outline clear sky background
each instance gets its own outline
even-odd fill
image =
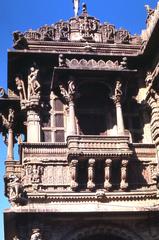
[[[26,0],[28,1],[20,0],[0,0],[0,86],[7,88],[7,49],[12,48],[12,33],[17,30],[24,31],[31,29],[35,29],[46,24],[50,25],[62,19],[67,20],[74,15],[73,11],[73,7],[72,0]],[[130,33],[135,34],[135,33],[140,34],[142,29],[145,29],[145,25],[146,13],[144,6],[145,4],[149,4],[153,9],[157,4],[157,0],[110,0],[84,0],[87,5],[89,15],[92,15],[99,19],[102,22],[108,22],[114,24],[117,28],[122,27],[126,28]],[[8,208],[9,206],[7,199],[4,196],[4,185],[3,181],[4,171],[4,163],[6,156],[6,147],[3,143],[1,136],[0,138],[0,240],[4,240],[3,231],[3,212],[4,208]],[[16,153],[15,155],[15,159],[19,159]]]

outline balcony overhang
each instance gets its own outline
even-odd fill
[[[62,82],[66,83],[69,79],[70,76],[72,76],[76,79],[86,79],[90,77],[97,78],[104,78],[106,82],[109,79],[114,79],[114,80],[118,79],[125,80],[132,78],[132,76],[136,75],[138,71],[133,69],[134,70],[129,69],[111,68],[110,69],[106,68],[107,69],[101,68],[86,68],[78,67],[80,68],[74,67],[76,68],[70,67],[72,68],[64,67],[55,67],[53,71],[53,74],[51,86],[51,90],[53,90],[57,91],[57,89],[59,85]]]

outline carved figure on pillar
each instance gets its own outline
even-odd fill
[[[121,177],[120,188],[123,190],[127,189],[128,185],[127,180],[127,172],[128,160],[122,160],[121,163]]]
[[[95,185],[94,180],[94,171],[95,159],[89,159],[88,164],[88,178],[87,187],[90,191],[94,189]]]
[[[122,110],[121,103],[122,89],[121,91],[122,86],[121,82],[118,80],[116,83],[115,89],[114,102],[116,105],[116,112],[117,124],[118,134],[120,135],[124,135],[124,124]]]
[[[15,82],[17,87],[18,93],[19,91],[20,100],[27,100],[25,86],[24,87],[24,82],[18,75],[15,79]]]
[[[120,102],[122,94],[122,90],[121,89],[122,85],[120,81],[119,80],[116,82],[115,93],[115,99],[114,97],[115,101],[116,102]]]
[[[76,93],[75,88],[74,79],[71,75],[68,82],[68,90],[66,90],[66,88],[62,85],[59,86],[61,94],[64,98],[67,103],[68,103],[69,107],[69,114],[68,131],[67,136],[71,135],[75,135],[76,133],[76,123],[75,116],[74,101],[73,101],[75,97],[75,91]]]
[[[38,80],[38,75],[39,69],[37,69],[33,67],[31,67],[30,70],[30,74],[28,76],[28,100],[30,100],[30,97],[33,96],[39,96],[40,92],[40,84]]]
[[[41,237],[40,229],[36,228],[38,229],[34,229],[33,228],[32,233],[30,240],[42,240],[42,235]]]
[[[77,179],[77,170],[78,160],[72,160],[70,164],[70,168],[71,180],[71,184],[70,185],[72,190],[76,190],[78,186]]]
[[[113,186],[112,185],[110,182],[111,176],[111,172],[112,160],[110,159],[106,159],[105,162],[105,177],[104,188],[107,190],[111,190],[109,189]]]

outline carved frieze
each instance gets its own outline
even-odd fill
[[[80,59],[80,60],[73,58],[75,59],[67,59],[65,60],[66,64],[65,67],[79,69],[92,69],[115,70],[122,70],[126,68],[127,67],[126,60],[128,59],[124,58],[120,63],[117,61],[112,62],[114,61],[109,60],[105,62],[104,60],[99,60],[97,61],[93,59],[87,61],[86,59]]]
[[[17,31],[13,34],[14,40],[14,48],[26,48],[29,46],[29,42],[33,42],[46,41],[71,41],[100,42],[114,44],[112,43],[129,44],[141,44],[140,37],[135,36],[131,36],[127,30],[123,29],[116,29],[114,25],[107,23],[102,24],[94,17],[88,15],[87,10],[86,4],[83,4],[82,13],[80,16],[69,19],[69,21],[64,21],[62,20],[56,23],[49,26],[47,25],[43,26],[36,30],[31,29],[23,33]],[[74,2],[75,16],[78,10],[78,0]]]

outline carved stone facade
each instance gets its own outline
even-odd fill
[[[5,194],[11,204],[11,208],[6,210],[4,214],[5,222],[5,240],[95,240],[99,239],[122,240],[157,240],[159,232],[158,228],[159,210],[159,168],[158,164],[159,152],[159,91],[158,78],[159,74],[158,51],[159,47],[157,26],[159,22],[158,7],[154,10],[147,6],[147,29],[139,36],[133,36],[125,29],[116,29],[113,24],[103,23],[88,14],[86,4],[83,4],[82,13],[78,17],[79,1],[73,1],[75,16],[67,21],[61,21],[49,26],[44,26],[36,30],[30,30],[23,33],[17,31],[13,33],[15,50],[8,52],[9,60],[8,93],[0,87],[0,130],[7,148],[5,183]],[[14,153],[18,148],[19,160],[14,160]]]

